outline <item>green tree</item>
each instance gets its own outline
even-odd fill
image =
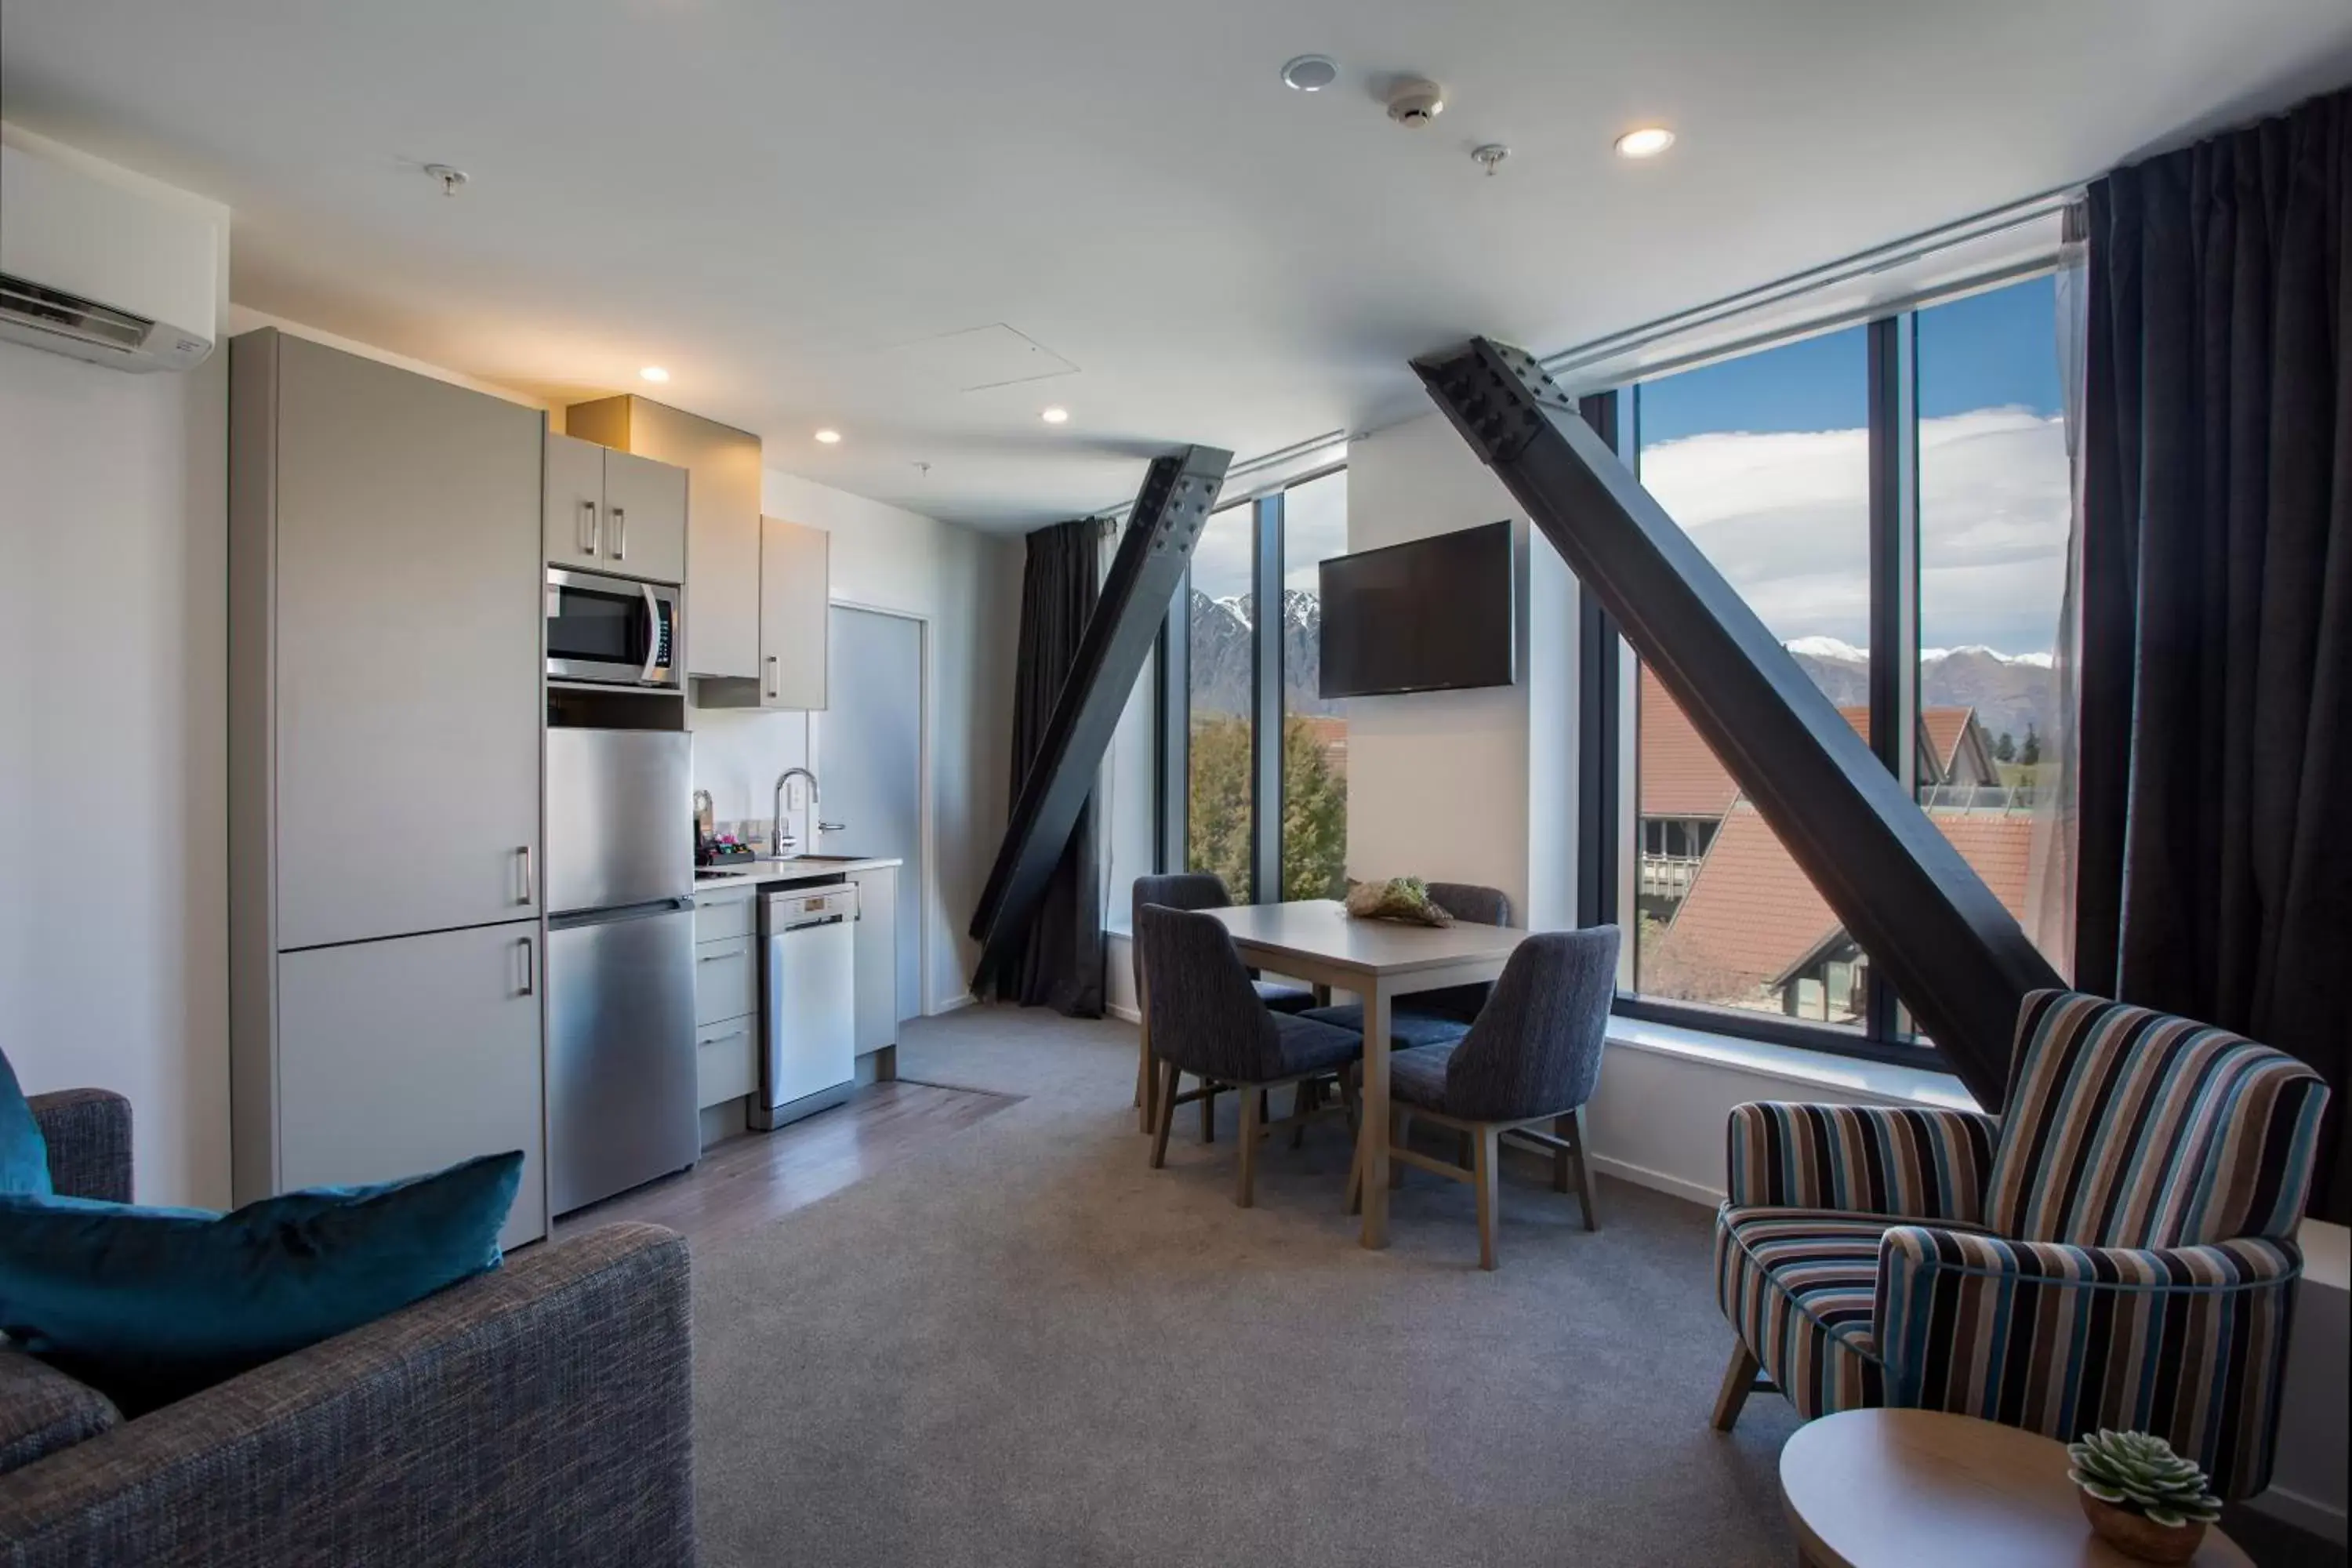
[[[1188,812],[1189,868],[1217,873],[1237,902],[1253,898],[1251,823],[1252,732],[1250,723],[1236,715],[1197,715],[1192,723]],[[1340,897],[1346,889],[1346,779],[1332,768],[1315,729],[1302,715],[1286,715],[1283,735],[1283,871],[1280,899],[1300,900]]]
[[[1315,728],[1304,716],[1286,714],[1284,726],[1283,899],[1292,900],[1342,897],[1346,890],[1346,779],[1332,769]]]
[[[1993,759],[1998,763],[2007,763],[2017,761],[2017,750],[2016,743],[2011,731],[2002,731],[1992,747]]]
[[[1250,902],[1251,726],[1245,719],[1232,715],[1194,715],[1190,731],[1190,773],[1188,795],[1188,868],[1216,873],[1237,902]]]
[[[2042,741],[2034,725],[2030,722],[2024,740],[2018,748],[2016,761],[2026,766],[2035,766],[2041,762],[2042,751]]]

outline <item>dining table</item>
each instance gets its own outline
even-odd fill
[[[1358,996],[1364,1009],[1361,1100],[1352,1185],[1361,1193],[1361,1245],[1377,1250],[1388,1242],[1391,1019],[1395,1000],[1409,994],[1496,980],[1526,931],[1462,921],[1444,927],[1350,917],[1338,900],[1320,900],[1220,908],[1208,910],[1225,926],[1244,963],[1254,969]]]

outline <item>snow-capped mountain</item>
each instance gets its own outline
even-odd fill
[[[2055,702],[2052,656],[2042,651],[2011,656],[1979,644],[1950,648],[1924,648],[1921,653],[1921,702],[1927,707],[1973,707],[1990,741],[2006,732],[2021,742],[2031,726],[2046,734]],[[1832,700],[1843,707],[1868,703],[1868,655],[1839,638],[1816,636],[1793,639],[1783,645]]]

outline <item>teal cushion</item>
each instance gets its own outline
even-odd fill
[[[5,1053],[0,1051],[0,1194],[49,1194],[53,1189],[48,1171],[46,1142]]]
[[[128,1417],[369,1322],[501,1262],[497,1237],[518,1189],[523,1156],[520,1152],[475,1158],[436,1173],[376,1186],[314,1189],[266,1199],[229,1213],[126,1205],[61,1196],[0,1195],[0,1329],[30,1352],[108,1395]]]

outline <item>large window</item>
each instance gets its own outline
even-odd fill
[[[2034,811],[2046,802],[2058,719],[2053,655],[2064,581],[2070,504],[2057,365],[2054,282],[2043,277],[1654,381],[1598,400],[1652,492],[1890,769],[1909,781],[1922,807],[2028,931],[2065,914],[2033,882]],[[1619,919],[1634,935],[1628,1011],[1849,1050],[1897,1055],[1923,1047],[1890,988],[1654,678],[1644,672],[1588,685],[1587,729],[1606,769],[1622,744],[1636,751],[1623,822],[1586,837],[1633,858],[1591,912]],[[1908,735],[1873,737],[1873,704],[1900,718]]]
[[[2053,653],[2065,577],[2071,479],[2065,447],[2057,354],[2055,281],[2044,277],[1922,310],[1916,317],[1920,546],[1918,700],[1926,743],[1916,786],[1920,804],[2030,934],[2038,936],[2043,912],[2030,883],[2034,814],[2049,782],[2058,712]]]
[[[1865,332],[1859,327],[1643,384],[1635,392],[1642,481],[1857,729],[1867,734],[1870,642],[1869,467]],[[1638,686],[1636,991],[1675,1002],[1770,1013],[1849,1027],[1864,1017],[1868,972],[1826,903],[1658,682],[1645,671]]]
[[[1187,868],[1217,873],[1236,902],[1252,902],[1254,688],[1255,684],[1253,564],[1255,553],[1255,510],[1246,502],[1212,513],[1195,546],[1189,587]]]
[[[1319,698],[1319,562],[1346,551],[1347,473],[1339,468],[1320,471],[1282,489],[1225,505],[1211,514],[1194,547],[1187,585],[1177,597],[1183,619],[1170,624],[1161,703],[1161,862],[1217,873],[1234,900],[1244,902],[1338,897],[1346,890],[1347,726],[1340,706]]]
[[[1341,897],[1346,889],[1348,726],[1343,702],[1319,697],[1319,563],[1347,552],[1347,474],[1343,469],[1296,485],[1283,494],[1283,615],[1282,897],[1287,900]]]

